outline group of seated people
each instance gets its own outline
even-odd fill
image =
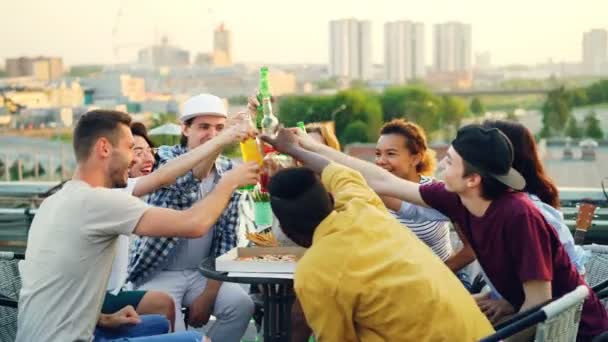
[[[280,240],[307,248],[296,269],[294,280],[295,301],[292,314],[292,341],[306,341],[312,333],[318,341],[475,341],[494,333],[493,325],[529,308],[561,296],[584,284],[584,253],[574,242],[560,214],[557,188],[543,170],[531,132],[521,124],[493,120],[460,128],[441,164],[443,181],[434,181],[435,157],[420,126],[404,120],[395,120],[382,127],[376,149],[376,165],[342,154],[336,139],[324,126],[309,127],[307,134],[297,129],[280,128],[275,136],[260,136],[261,140],[298,161],[298,167],[264,166],[273,169],[268,188]],[[256,135],[248,112],[229,117],[222,99],[206,93],[187,99],[180,114],[183,130],[180,144],[155,148],[141,123],[132,123],[128,114],[116,111],[94,110],[82,115],[75,128],[73,140],[77,169],[72,179],[42,203],[32,223],[22,272],[17,341],[240,341],[254,313],[254,302],[242,286],[208,279],[197,270],[203,260],[223,255],[238,244],[240,187],[260,182],[260,166],[256,162],[236,164],[221,154],[223,147]],[[577,341],[588,341],[608,330],[608,314],[593,291],[583,305]],[[476,259],[480,263],[489,291],[471,294],[471,277],[462,269]],[[453,226],[464,246],[458,251],[453,250],[450,232]],[[212,314],[216,320],[203,334],[185,328],[207,325]],[[527,341],[535,332],[528,329],[515,337]],[[188,307],[188,322],[184,322],[182,307]],[[249,111],[259,104],[251,97]]]

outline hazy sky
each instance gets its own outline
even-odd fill
[[[371,1],[349,0],[211,0],[3,0],[0,24],[0,59],[23,55],[62,55],[66,64],[101,63],[114,63],[113,46],[128,46],[119,50],[119,59],[123,61],[134,60],[137,50],[166,34],[172,43],[190,51],[192,59],[196,53],[211,50],[213,27],[223,20],[233,32],[234,59],[238,62],[300,63],[326,63],[328,59],[328,20],[353,17],[372,20],[374,62],[383,62],[383,22],[404,19],[426,23],[427,64],[431,63],[432,24],[454,20],[471,23],[473,32],[473,52],[490,51],[493,64],[532,63],[543,62],[552,57],[554,61],[580,61],[581,55],[582,33],[592,28],[608,28],[608,0],[375,0]],[[116,35],[111,34],[116,25]]]

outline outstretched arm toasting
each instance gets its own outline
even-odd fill
[[[291,155],[315,171],[320,173],[323,168],[328,164],[330,160],[346,166],[360,172],[364,177],[371,188],[380,195],[395,197],[405,201],[420,205],[426,205],[422,199],[419,192],[419,184],[402,179],[379,167],[365,161],[354,158],[317,142],[305,135],[297,129],[293,129],[281,128],[275,139],[267,136],[262,136],[262,139],[275,147],[279,151]]]

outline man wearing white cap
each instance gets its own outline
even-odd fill
[[[217,318],[216,323],[206,332],[213,341],[240,341],[247,327],[254,310],[253,302],[247,293],[237,284],[223,283],[204,278],[197,269],[200,263],[208,257],[214,258],[225,253],[237,245],[237,229],[239,222],[238,209],[239,195],[234,193],[228,205],[212,229],[205,236],[195,239],[165,238],[153,238],[143,237],[136,242],[130,262],[128,280],[140,289],[165,291],[174,297],[176,305],[176,332],[185,328],[180,308],[184,306],[189,307],[190,317],[188,324],[197,327],[207,323],[211,313]],[[189,99],[184,103],[180,118],[182,125],[182,135],[181,144],[174,146],[161,146],[158,151],[159,160],[157,167],[209,141],[223,130],[227,119],[227,112],[225,104],[219,97],[208,94],[200,94]],[[233,167],[232,161],[222,156],[218,154],[201,163],[187,174],[177,179],[174,185],[163,188],[150,195],[148,203],[157,206],[175,209],[186,209],[211,192],[224,173]]]

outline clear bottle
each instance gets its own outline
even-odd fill
[[[262,133],[270,136],[275,135],[278,128],[279,122],[276,116],[274,115],[272,107],[270,89],[269,91],[268,70],[267,66],[260,69],[260,77],[259,90],[261,101],[263,116],[261,123],[261,127]]]

